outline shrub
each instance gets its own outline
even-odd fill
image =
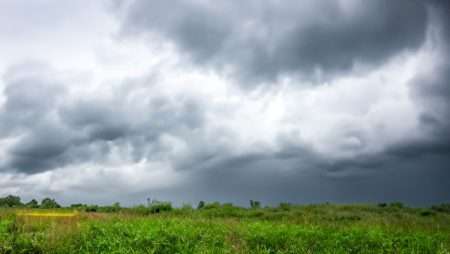
[[[391,202],[389,205],[389,207],[393,208],[397,208],[400,209],[405,207],[403,203],[401,202]]]
[[[173,210],[172,206],[170,202],[165,202],[155,201],[154,203],[153,201],[149,208],[151,213],[157,213],[171,211]]]
[[[99,209],[96,209],[100,212],[108,213],[119,212],[121,209],[120,203],[117,202],[112,205],[110,206],[101,206],[97,208]]]
[[[420,212],[420,215],[425,217],[435,215],[435,213],[433,211],[429,210],[424,210]]]
[[[100,208],[96,205],[87,205],[86,207],[85,205],[84,211],[87,212],[97,212],[99,209]]]
[[[450,203],[444,203],[442,204],[438,205],[434,205],[430,208],[433,210],[439,212],[450,213]]]
[[[221,208],[221,206],[219,202],[212,202],[214,203],[209,203],[204,205],[203,209],[217,209]]]
[[[259,201],[251,200],[250,201],[250,207],[254,209],[262,207],[261,206]]]
[[[283,202],[279,204],[279,208],[284,211],[289,211],[291,209],[292,205],[289,203]]]
[[[70,208],[77,209],[84,209],[87,205],[80,203],[75,203],[77,204],[72,204],[71,203]]]

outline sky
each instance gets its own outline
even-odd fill
[[[450,3],[444,0],[321,0],[250,0],[246,1],[168,0],[0,0],[0,195],[20,195],[24,201],[50,196],[63,204],[84,203],[135,205],[146,202],[147,198],[195,204],[201,200],[226,202],[247,205],[249,199],[260,200],[265,206],[285,202],[305,204],[329,202],[342,203],[358,203],[399,201],[418,206],[450,201]]]

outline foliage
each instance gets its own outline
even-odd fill
[[[438,212],[449,213],[450,213],[450,203],[444,203],[439,205],[434,205],[430,208],[433,210]]]
[[[0,254],[27,253],[82,253],[207,253],[240,253],[244,254],[261,253],[329,253],[450,253],[450,215],[445,204],[428,208],[411,208],[396,204],[376,205],[335,205],[331,204],[301,205],[282,203],[276,207],[262,207],[250,204],[250,208],[237,207],[230,203],[203,203],[200,209],[194,209],[189,204],[178,208],[174,207],[168,202],[153,201],[147,205],[142,205],[130,208],[122,207],[117,203],[107,206],[72,204],[70,208],[34,209],[25,207],[0,209]]]
[[[172,211],[172,206],[170,202],[166,202],[154,201],[154,203],[153,201],[149,207],[151,213],[155,213],[166,212]]]
[[[3,198],[0,198],[0,207],[19,207],[23,206],[23,203],[21,202],[21,198],[17,196],[11,195],[9,195]]]
[[[47,209],[60,208],[61,206],[54,200],[56,199],[52,199],[47,197],[48,198],[44,198],[41,202],[40,208]]]
[[[431,210],[426,209],[426,210],[421,211],[420,214],[422,216],[432,216],[436,214]]]
[[[380,211],[376,206],[343,206],[329,205],[289,206],[289,211],[273,208],[246,209],[226,204],[214,204],[214,208],[198,210],[184,208],[174,209],[165,213],[151,213],[147,216],[135,215],[125,208],[119,213],[81,213],[75,217],[27,217],[23,215],[16,215],[7,209],[0,210],[0,254],[13,253],[179,253],[256,253],[343,253],[447,253],[450,249],[450,215],[444,214],[434,217],[422,217],[419,212],[424,209],[402,211],[399,217],[397,209]],[[60,209],[53,209],[45,213],[65,213]],[[234,211],[233,217],[221,217],[228,214],[226,211]],[[269,220],[263,218],[270,215],[274,216]],[[213,213],[220,217],[208,217]],[[148,211],[151,207],[141,206]],[[361,218],[356,220],[348,218]]]
[[[289,211],[291,208],[291,204],[289,203],[280,203],[279,205],[279,209],[286,211]]]
[[[31,200],[27,203],[24,205],[28,208],[39,208],[39,204],[37,200],[33,199]]]
[[[389,207],[394,208],[400,209],[405,207],[403,203],[399,202],[393,202],[389,204]]]
[[[259,201],[251,200],[250,201],[250,208],[257,209],[255,208],[260,208],[261,206]]]
[[[205,202],[203,201],[199,201],[197,208],[197,209],[201,209],[204,208],[205,204]]]

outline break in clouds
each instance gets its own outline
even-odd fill
[[[301,202],[368,202],[401,200],[415,205],[446,201],[450,198],[450,104],[450,8],[446,1],[331,0],[321,1],[226,1],[216,2],[200,0],[149,1],[78,1],[20,0],[0,2],[0,162],[0,195],[15,194],[28,198],[51,195],[64,203],[84,202],[136,204],[150,197],[180,202],[196,202],[201,199],[245,203],[252,198],[271,204],[282,201]]]

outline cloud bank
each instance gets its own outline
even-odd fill
[[[356,0],[324,1],[230,1],[219,3],[198,0],[156,1],[120,1],[72,6],[73,12],[63,12],[68,8],[40,0],[32,5],[21,1],[1,5],[12,14],[9,21],[33,31],[23,36],[16,32],[0,48],[5,60],[0,63],[0,194],[14,193],[27,197],[51,195],[65,202],[122,202],[126,204],[141,202],[149,196],[181,202],[194,202],[204,199],[244,203],[250,198],[269,203],[284,201],[301,202],[359,202],[401,200],[414,204],[424,204],[448,200],[450,191],[450,141],[449,115],[450,81],[448,4],[438,1],[374,1],[369,4]],[[76,32],[71,46],[66,43],[67,30],[55,28],[45,22],[37,24],[32,17],[22,15],[31,11],[70,21],[61,27]],[[89,26],[81,28],[73,25],[78,20],[86,22],[86,9],[91,17]],[[37,44],[23,46],[21,51],[13,44],[22,45],[25,39],[33,39]],[[0,26],[0,33],[8,33],[7,27]]]

